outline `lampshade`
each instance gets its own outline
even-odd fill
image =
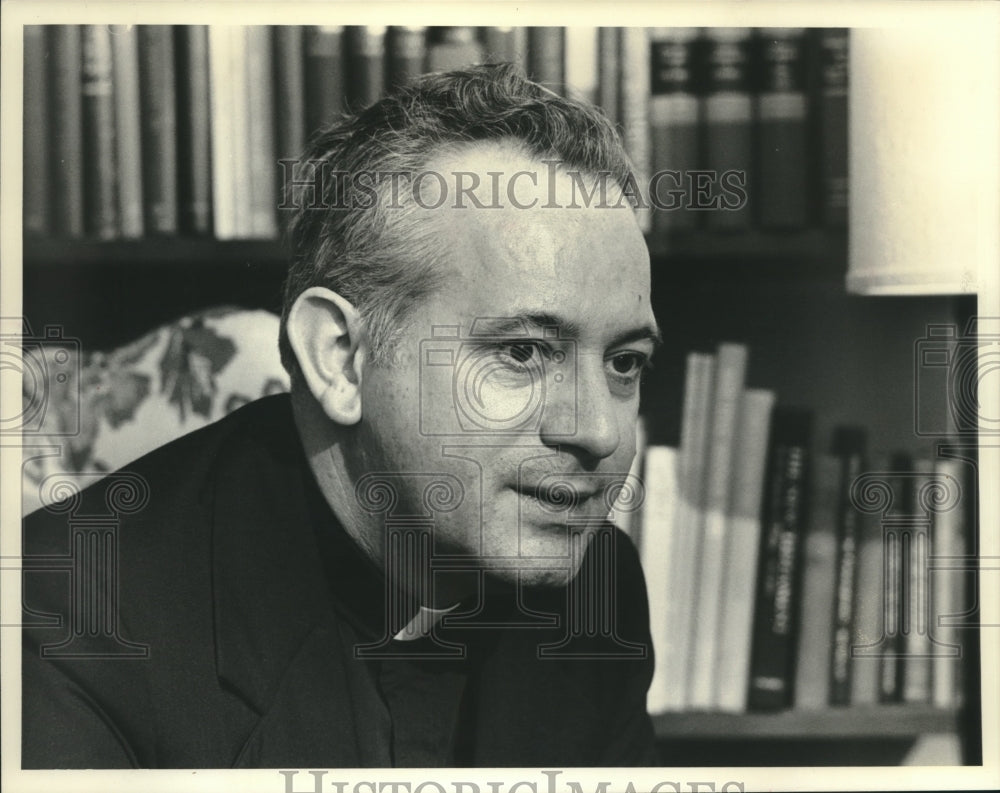
[[[890,28],[852,29],[850,43],[849,138],[850,221],[847,290],[860,294],[956,294],[977,292],[985,267],[1000,268],[1000,29],[979,19],[945,26],[913,25]]]

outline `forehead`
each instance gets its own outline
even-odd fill
[[[581,327],[598,323],[648,321],[652,317],[649,305],[649,259],[644,239],[626,202],[619,204],[620,190],[609,175],[605,181],[605,196],[592,192],[599,177],[586,173],[574,173],[518,152],[511,146],[492,144],[470,146],[438,156],[427,167],[440,174],[453,194],[440,207],[427,211],[426,222],[434,224],[435,236],[446,275],[437,303],[447,303],[457,319],[513,314],[528,309],[570,317]],[[458,193],[462,186],[470,189],[463,196]]]

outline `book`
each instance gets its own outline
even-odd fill
[[[144,237],[142,159],[137,28],[133,25],[111,25],[115,137],[117,172],[117,193],[120,236],[126,239],[138,239]]]
[[[650,128],[652,181],[650,185],[651,199],[654,206],[652,224],[654,232],[661,234],[674,230],[695,228],[698,213],[688,206],[688,185],[698,167],[699,153],[699,99],[697,92],[695,61],[698,32],[696,28],[654,28],[651,32],[650,52],[651,62]]]
[[[277,156],[273,124],[266,121],[274,118],[275,105],[272,80],[273,68],[269,33],[266,27],[257,25],[246,27],[246,62],[248,151],[248,171],[249,237],[271,239],[277,236],[277,207],[280,202],[277,178]]]
[[[203,25],[176,26],[174,43],[176,59],[178,115],[177,129],[178,179],[178,217],[180,230],[190,235],[207,235],[212,233],[211,134],[211,113],[209,87],[208,27]],[[272,114],[256,117],[262,120],[272,118]],[[258,126],[269,126],[263,120]]]
[[[635,214],[640,229],[645,233],[651,231],[652,215],[649,203],[648,190],[650,178],[651,149],[649,116],[650,96],[650,47],[646,28],[629,27],[621,29],[621,88],[619,94],[621,104],[619,116],[622,127],[625,149],[633,165]]]
[[[118,236],[117,174],[114,138],[114,105],[112,83],[112,56],[111,33],[108,25],[84,25],[81,31],[81,44],[83,63],[81,81],[84,155],[83,164],[85,231],[88,236],[99,239],[112,239]]]
[[[352,112],[357,112],[377,101],[382,96],[385,85],[385,42],[386,26],[347,26],[345,30],[347,63],[346,70],[346,95],[348,108]]]
[[[80,26],[68,25],[46,26],[49,56],[48,81],[49,118],[51,135],[49,159],[49,185],[48,196],[51,208],[51,225],[56,234],[69,237],[81,237],[84,232],[83,138],[81,78],[82,60]]]
[[[704,512],[704,487],[711,414],[709,408],[714,387],[715,359],[713,354],[692,352],[687,355],[678,458],[678,485],[674,521],[678,531],[675,550],[669,561],[668,590],[668,631],[672,638],[670,659],[666,663],[665,672],[669,699],[666,706],[670,710],[682,710],[687,707],[689,695],[689,662],[698,583],[695,577],[700,552],[701,528]]]
[[[49,158],[46,149],[49,139],[49,115],[47,91],[47,48],[45,27],[40,25],[24,25],[23,119],[23,227],[25,235],[43,235],[49,232],[49,201],[46,193],[49,183]]]
[[[596,102],[598,94],[598,35],[596,27],[583,27],[571,26],[565,28],[565,65],[564,70],[567,94],[590,103]]]
[[[935,475],[948,487],[955,488],[960,494],[959,505],[938,512],[934,523],[931,563],[931,610],[930,629],[936,645],[936,652],[932,662],[931,687],[931,702],[938,708],[956,707],[962,700],[961,657],[962,648],[957,627],[967,601],[964,595],[964,569],[971,563],[966,557],[966,542],[965,501],[971,497],[963,486],[965,480],[962,462],[950,459],[935,459]]]
[[[859,543],[861,542],[859,524],[860,514],[849,498],[853,482],[864,472],[867,434],[863,427],[844,425],[834,429],[833,452],[840,460],[839,487],[836,522],[837,527],[836,582],[829,685],[830,705],[849,705],[851,698],[851,645],[854,628]]]
[[[909,515],[914,503],[913,486],[913,458],[905,452],[897,452],[890,456],[887,478],[892,494],[892,501],[887,511],[898,520],[890,524],[883,515],[883,545],[884,573],[882,595],[883,605],[883,639],[879,661],[879,701],[883,703],[894,703],[902,701],[904,640],[903,627],[904,610],[903,601],[904,578],[908,577],[908,572],[904,572],[904,558],[902,538],[898,519],[900,515]]]
[[[902,591],[902,643],[904,655],[901,661],[902,684],[900,698],[907,703],[928,703],[931,698],[931,677],[934,648],[930,641],[929,610],[929,567],[930,545],[937,514],[924,503],[926,488],[934,486],[935,461],[927,457],[918,457],[913,462],[914,478],[909,509],[914,519],[911,530],[904,536],[902,546],[902,563],[907,574],[907,579]]]
[[[754,622],[748,709],[770,710],[788,707],[793,701],[795,630],[800,602],[800,540],[808,520],[809,455],[812,415],[809,410],[778,406],[773,414],[762,523],[763,527]]]
[[[732,453],[733,465],[726,520],[726,544],[722,577],[721,616],[718,651],[714,669],[715,706],[722,711],[745,712],[748,689],[753,612],[761,528],[761,511],[771,417],[776,399],[775,391],[749,388],[742,391]]]
[[[805,30],[800,28],[766,28],[758,30],[760,53],[760,73],[755,102],[757,170],[755,205],[760,226],[772,229],[792,229],[804,227],[808,220],[809,203],[807,192],[807,100],[805,86],[804,42]]]
[[[619,28],[601,26],[598,30],[598,103],[612,124],[617,126],[619,122],[620,65],[621,56]]]
[[[306,138],[310,137],[344,111],[344,88],[345,60],[343,50],[343,26],[307,26],[303,34],[305,98],[306,122]]]
[[[138,39],[142,152],[144,225],[146,235],[173,234],[178,231],[178,187],[176,77],[172,28],[165,25],[140,25],[138,29]]]
[[[695,608],[696,616],[692,623],[689,683],[689,706],[696,709],[712,709],[716,703],[716,671],[722,614],[722,591],[727,545],[726,534],[729,490],[733,471],[733,441],[747,367],[748,350],[744,344],[722,343],[717,347],[714,387],[710,401],[709,427],[704,476],[704,512],[699,526],[691,529],[701,533],[699,555],[691,561],[696,570]]]
[[[669,667],[683,662],[676,655],[676,647],[671,634],[668,614],[670,591],[668,570],[674,558],[678,529],[674,522],[677,491],[677,450],[669,446],[651,445],[646,450],[643,469],[644,473],[645,499],[642,510],[642,521],[644,528],[639,546],[642,565],[646,577],[650,618],[650,629],[655,661],[653,678],[647,696],[647,710],[651,713],[660,713],[671,709],[672,693],[668,676]]]
[[[528,74],[531,79],[542,84],[556,93],[563,93],[565,89],[565,45],[564,28],[552,26],[528,28]]]
[[[831,704],[831,639],[835,617],[837,570],[837,513],[842,482],[840,458],[832,454],[820,454],[814,461],[812,483],[812,506],[809,523],[804,539],[802,557],[803,573],[793,705],[800,710],[822,709]]]
[[[439,72],[465,68],[483,62],[484,56],[482,47],[479,42],[475,28],[469,27],[432,27],[429,37],[427,56],[427,67],[429,72]]]
[[[241,148],[243,118],[237,117],[236,86],[242,81],[242,62],[237,56],[243,44],[242,30],[232,26],[211,25],[208,30],[211,122],[211,159],[213,216],[214,236],[219,239],[233,239],[241,236],[237,215],[237,198],[242,177],[238,169],[238,152]]]
[[[853,625],[850,651],[850,704],[874,706],[879,703],[879,663],[878,652],[884,638],[884,616],[883,579],[885,567],[885,554],[881,514],[864,512],[859,515],[858,532],[859,536]],[[872,473],[889,470],[889,460],[881,454],[871,467]]]
[[[300,157],[304,149],[306,138],[305,77],[304,70],[303,27],[294,25],[272,26],[272,50],[275,133],[275,150],[279,159]]]
[[[409,85],[424,72],[426,57],[426,28],[421,26],[394,26],[388,28],[386,39],[386,89],[393,89]]]
[[[715,230],[744,230],[750,226],[752,208],[761,193],[753,175],[753,100],[750,89],[750,30],[745,28],[711,28],[706,31],[703,47],[702,84],[703,166],[710,174],[712,187],[710,206],[705,215],[706,225]]]
[[[820,143],[819,156],[820,211],[823,224],[829,228],[845,228],[847,223],[848,201],[848,95],[849,73],[849,30],[841,29],[819,29],[815,31],[820,58],[818,103],[819,139]]]

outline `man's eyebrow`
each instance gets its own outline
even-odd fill
[[[577,323],[552,313],[527,311],[518,313],[508,317],[498,318],[490,322],[491,332],[497,335],[517,334],[527,326],[531,328],[557,328],[561,338],[579,338],[581,331]],[[654,347],[658,347],[663,343],[662,333],[657,325],[650,324],[626,331],[615,337],[609,346],[613,347],[631,342],[647,340],[653,343]]]

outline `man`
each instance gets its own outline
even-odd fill
[[[24,767],[169,767],[552,766],[652,764],[652,732],[644,701],[652,670],[645,588],[635,549],[605,520],[632,460],[640,378],[659,335],[649,303],[649,258],[628,201],[630,166],[611,127],[595,110],[550,93],[504,65],[431,76],[326,129],[291,175],[291,256],[279,346],[292,379],[292,395],[266,398],[152,453],[113,477],[25,523],[25,656],[23,664]],[[70,575],[51,560],[74,559]]]

